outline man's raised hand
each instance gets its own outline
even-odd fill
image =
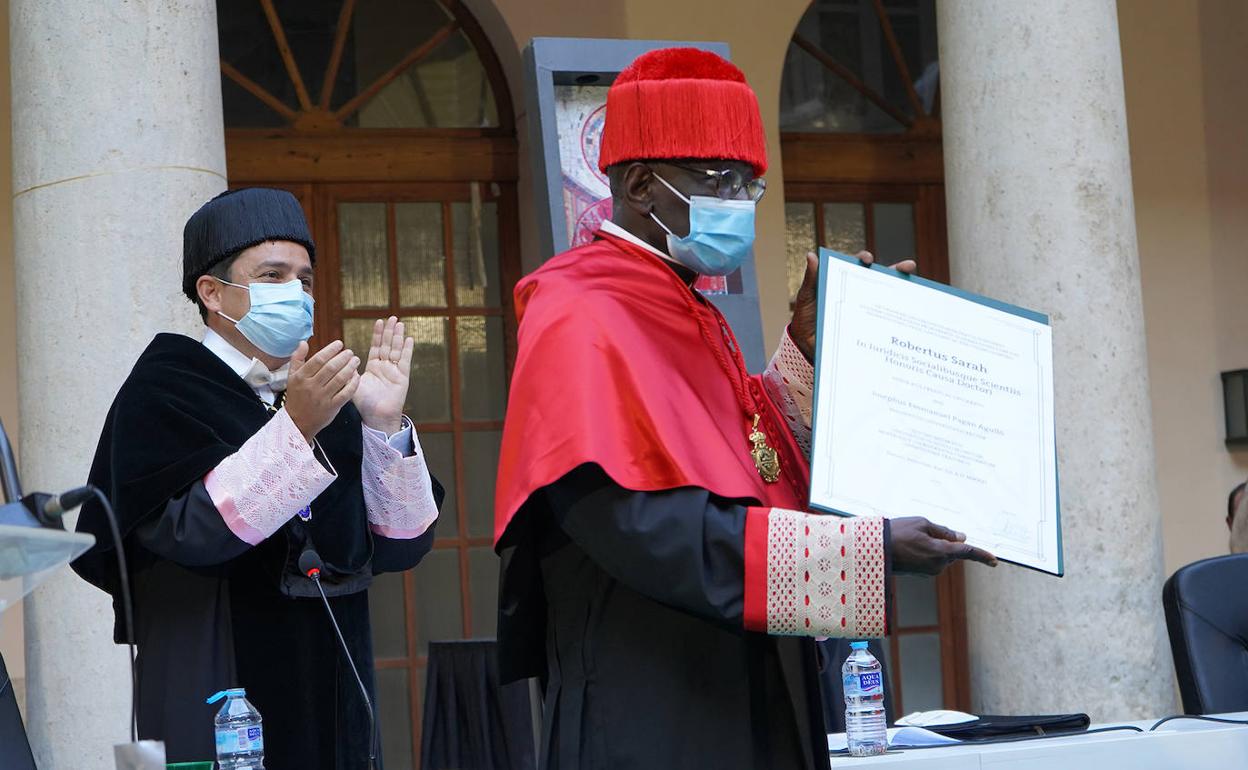
[[[355,394],[360,382],[358,370],[359,358],[340,341],[335,340],[310,357],[308,343],[302,341],[291,358],[284,407],[295,425],[309,442],[335,418],[340,410]]]
[[[803,281],[795,297],[789,332],[795,344],[809,362],[814,360],[816,335],[818,297],[817,297],[819,258],[813,253],[806,253],[806,268]],[[917,268],[915,260],[903,260],[891,266],[891,269],[908,274],[913,274]],[[861,251],[854,256],[866,267],[874,263],[873,253],[866,251]]]
[[[391,435],[399,431],[402,424],[402,412],[408,394],[411,363],[414,347],[414,339],[405,336],[403,323],[394,315],[387,319],[375,322],[366,368],[354,397],[354,402],[367,426]]]

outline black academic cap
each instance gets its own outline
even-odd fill
[[[289,191],[266,188],[243,188],[222,193],[206,203],[189,218],[184,228],[183,289],[189,299],[197,301],[196,281],[220,262],[247,248],[268,241],[289,241],[303,245],[315,263],[315,248],[303,210],[297,199]]]

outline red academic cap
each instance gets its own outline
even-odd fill
[[[651,51],[641,56],[620,73],[609,90],[599,158],[600,170],[621,162],[652,159],[717,159],[737,160],[751,164],[758,177],[767,169],[766,141],[756,96],[739,68],[714,53],[692,48],[670,48]]]

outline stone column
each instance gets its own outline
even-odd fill
[[[215,3],[210,0],[11,0],[9,18],[11,36],[14,230],[17,291],[22,470],[27,489],[57,491],[85,481],[101,426],[113,396],[141,351],[157,331],[195,331],[199,317],[180,292],[181,228],[190,212],[226,185]],[[128,740],[129,689],[125,650],[112,644],[112,612],[106,595],[66,570],[26,601],[28,728],[39,766],[47,770],[112,770],[112,745]]]
[[[1088,712],[1094,721],[1143,717],[1172,711],[1175,698],[1160,596],[1162,580],[1160,522],[1118,26],[1115,0],[949,0],[938,4],[949,242],[953,283],[971,290],[1049,313],[1054,329],[1056,412],[1066,576],[1060,579],[1005,565],[993,571],[972,566],[966,572],[973,708],[986,713]]]

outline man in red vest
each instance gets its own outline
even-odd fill
[[[543,768],[827,768],[828,761],[817,679],[816,637],[878,637],[886,634],[886,580],[891,570],[935,574],[957,558],[996,563],[991,555],[966,545],[962,536],[922,519],[843,518],[806,513],[816,264],[811,260],[792,323],[764,376],[749,376],[731,331],[715,307],[690,287],[699,275],[728,275],[751,253],[754,206],[764,191],[765,139],[756,98],[739,69],[712,53],[670,48],[645,54],[620,74],[610,90],[599,164],[610,180],[615,212],[592,243],[554,257],[516,288],[519,345],[503,439],[496,497],[496,547],[503,560],[499,620],[500,660],[504,680],[540,675],[544,688]]]

